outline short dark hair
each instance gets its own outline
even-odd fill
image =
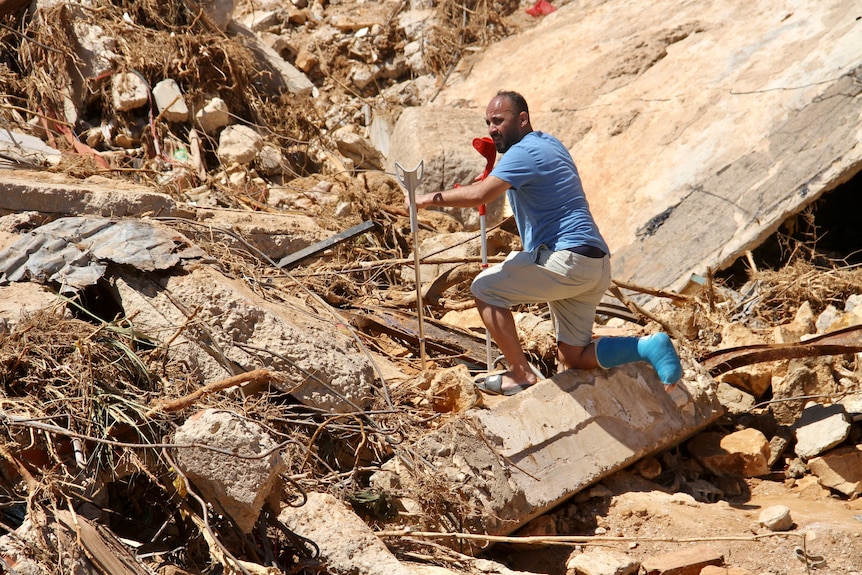
[[[515,91],[501,90],[497,93],[497,97],[505,97],[511,102],[515,110],[516,115],[526,111],[529,115],[528,105],[524,97],[519,93]]]

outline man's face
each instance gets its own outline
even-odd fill
[[[491,100],[486,110],[486,120],[489,135],[493,140],[498,153],[504,153],[513,145],[520,141],[523,136],[522,126],[526,119],[526,112],[516,114],[511,103],[508,98],[498,96]]]

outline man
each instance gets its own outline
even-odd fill
[[[482,390],[495,394],[512,395],[536,383],[542,374],[530,364],[520,345],[511,306],[548,302],[554,320],[557,342],[557,359],[562,369],[607,368],[634,361],[649,361],[669,390],[680,379],[682,372],[678,356],[669,338],[663,332],[642,338],[632,337],[602,338],[592,343],[592,327],[597,307],[611,281],[609,250],[591,214],[574,161],[565,146],[553,136],[532,129],[527,102],[518,92],[499,91],[486,107],[486,122],[497,151],[503,155],[487,177],[473,184],[444,191],[416,196],[416,207],[473,207],[490,202],[505,192],[508,196],[523,245],[523,251],[511,253],[502,264],[486,269],[475,278],[471,287],[481,319],[506,359],[509,371],[489,375],[475,382]]]

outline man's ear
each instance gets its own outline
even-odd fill
[[[529,124],[529,116],[528,112],[524,111],[522,111],[519,115],[519,124],[523,127]]]

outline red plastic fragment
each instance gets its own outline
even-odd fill
[[[558,9],[547,1],[549,0],[537,0],[533,6],[526,9],[526,12],[531,15],[536,17],[550,14]]]

